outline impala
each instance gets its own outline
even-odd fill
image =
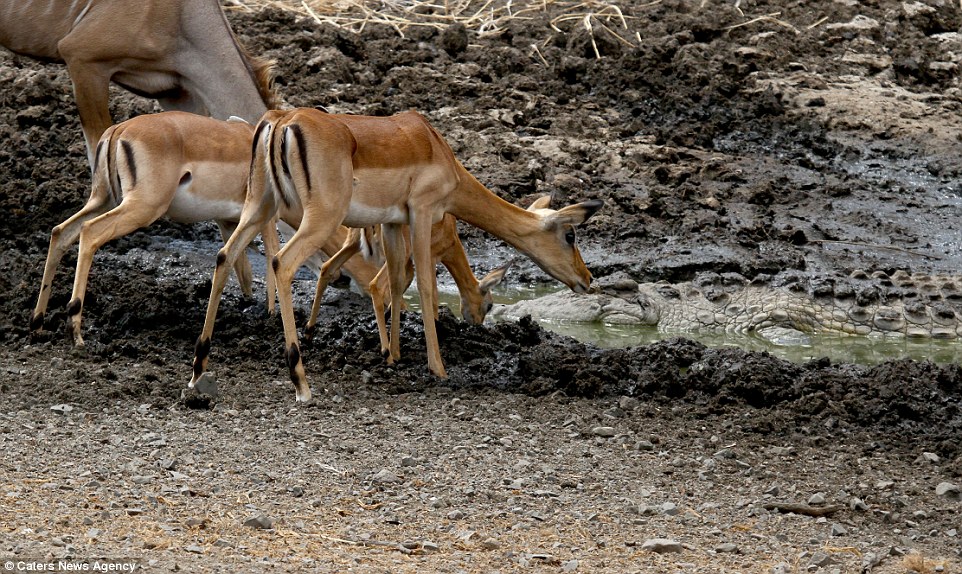
[[[251,162],[253,127],[244,121],[222,121],[183,112],[165,112],[137,117],[107,129],[96,148],[92,188],[88,201],[81,210],[53,229],[39,296],[31,321],[31,331],[41,330],[56,270],[67,249],[79,239],[80,243],[72,296],[68,308],[74,344],[82,347],[81,316],[88,275],[96,251],[107,242],[150,224],[165,215],[175,221],[186,223],[216,220],[225,242],[234,228],[243,208]],[[372,281],[378,269],[359,258],[352,258],[344,267],[364,285]],[[233,265],[243,292],[248,297],[252,295],[250,265],[243,250]],[[268,261],[279,248],[276,232],[269,221],[257,230],[262,233]],[[347,234],[346,229],[339,229],[325,246],[331,254],[336,253]],[[269,267],[267,275],[268,311],[274,311],[273,273]]]
[[[90,164],[93,169],[95,148],[102,134],[112,123],[108,107],[108,86],[111,81],[136,94],[156,99],[163,109],[185,111],[212,116],[224,120],[234,114],[254,124],[267,109],[276,107],[276,99],[271,84],[271,63],[265,60],[251,57],[237,41],[217,0],[0,0],[0,45],[15,53],[43,60],[65,63],[72,81]]]
[[[460,298],[460,310],[463,320],[470,324],[481,325],[493,305],[491,290],[502,282],[511,264],[494,269],[479,281],[473,273],[457,233],[457,221],[452,215],[447,214],[432,227],[431,250],[435,262],[440,262],[447,268],[458,287]],[[363,244],[376,240],[362,233],[368,229],[352,228],[343,248],[322,265],[311,312],[305,330],[305,336],[309,339],[313,337],[323,292],[343,264],[362,249]],[[381,350],[390,348],[385,319],[385,297],[391,293],[386,265],[381,269],[368,287],[377,320]],[[414,270],[408,253],[404,284],[406,289],[414,279]],[[435,283],[435,306],[439,302]],[[437,319],[437,306],[433,311]]]
[[[391,292],[391,330],[388,361],[399,359],[399,317],[406,255],[401,226],[410,225],[411,245],[422,309],[434,309],[435,265],[431,250],[431,227],[447,213],[498,236],[527,255],[546,272],[578,293],[588,290],[592,278],[575,243],[575,228],[603,206],[600,200],[587,201],[555,211],[547,208],[545,200],[529,211],[502,200],[471,176],[455,158],[450,147],[419,113],[408,112],[389,117],[334,115],[310,109],[297,109],[262,120],[255,130],[254,151],[248,194],[237,229],[218,254],[204,329],[197,341],[193,381],[203,374],[218,302],[232,264],[262,226],[279,212],[281,219],[297,218],[297,231],[273,259],[285,339],[285,354],[298,402],[311,400],[297,338],[291,291],[292,276],[301,263],[342,224],[353,228],[381,224]],[[430,371],[440,377],[446,376],[439,350],[433,312],[422,312]]]

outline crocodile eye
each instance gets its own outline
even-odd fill
[[[575,238],[576,238],[574,230],[568,230],[565,235],[565,239],[566,241],[569,245],[573,245],[575,242]]]

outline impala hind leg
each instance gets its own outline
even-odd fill
[[[210,295],[203,329],[195,344],[195,354],[192,363],[193,375],[188,387],[193,388],[201,377],[205,375],[209,356],[212,335],[218,306],[231,269],[260,230],[273,221],[272,209],[265,206],[256,206],[249,213],[245,205],[245,210],[237,227],[217,254]],[[268,295],[272,307],[273,297],[269,282]]]
[[[302,225],[274,258],[272,265],[276,276],[278,297],[285,338],[285,356],[292,382],[295,388],[297,402],[308,402],[312,399],[304,368],[297,335],[293,308],[292,291],[293,276],[302,263],[319,249],[324,242],[335,230],[344,213],[324,217],[317,225],[310,225],[307,216],[302,221]]]
[[[275,314],[275,305],[277,289],[276,286],[276,277],[273,270],[272,261],[280,249],[276,218],[272,218],[262,226],[261,232],[264,248],[264,254],[266,265],[265,278],[267,301],[267,310],[270,315]]]
[[[252,273],[250,263],[245,249],[238,258],[233,267],[239,284],[244,297],[249,299],[253,297],[252,286]],[[221,236],[225,244],[236,228],[237,224],[233,222],[225,221],[217,221]]]
[[[60,262],[68,249],[78,240],[83,223],[105,212],[108,204],[105,197],[91,197],[82,209],[52,230],[39,296],[30,323],[30,329],[32,333],[39,333],[42,329],[45,315],[52,289],[52,283]]]
[[[81,348],[84,344],[81,334],[81,317],[89,273],[96,251],[109,241],[126,235],[155,221],[165,213],[166,206],[151,205],[126,198],[117,207],[82,224],[79,236],[79,248],[72,296],[67,308],[74,344]]]

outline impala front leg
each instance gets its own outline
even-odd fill
[[[403,226],[396,224],[382,224],[383,237],[382,241],[385,253],[387,274],[390,286],[391,306],[391,315],[390,334],[388,338],[389,348],[384,347],[385,340],[381,337],[382,355],[386,356],[388,364],[392,364],[396,360],[400,358],[400,316],[402,304],[402,296],[406,286],[406,276],[405,269],[408,259],[405,242],[403,236]],[[378,315],[383,321],[383,308]],[[382,323],[379,323],[379,329],[383,334]],[[383,292],[381,298],[383,307]]]
[[[421,299],[422,316],[429,370],[439,377],[447,377],[441,358],[436,328],[435,317],[437,312],[436,267],[434,258],[431,252],[431,243],[432,221],[428,212],[422,210],[414,213],[414,218],[411,225],[412,247],[418,291]]]
[[[234,265],[234,271],[244,297],[249,299],[253,297],[252,286],[252,273],[250,264],[245,250],[239,256]],[[236,228],[237,224],[229,221],[216,221],[225,244]]]
[[[316,328],[317,318],[324,293],[330,282],[334,280],[343,265],[352,257],[360,252],[361,246],[360,234],[363,230],[356,228],[350,228],[348,237],[340,249],[321,266],[320,273],[317,284],[310,314],[305,330],[305,337],[309,340],[313,338]]]

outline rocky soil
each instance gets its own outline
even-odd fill
[[[230,287],[221,306],[211,361],[218,378],[217,397],[184,392],[209,290],[217,228],[161,223],[106,246],[96,259],[84,311],[86,351],[76,352],[62,334],[73,258],[65,258],[43,337],[30,339],[28,328],[51,228],[80,207],[90,184],[67,71],[0,52],[0,259],[0,559],[18,561],[128,559],[149,571],[493,572],[522,570],[580,572],[953,572],[962,566],[962,368],[906,359],[865,366],[819,360],[797,365],[763,354],[674,339],[642,347],[603,350],[548,332],[528,320],[468,327],[444,310],[439,326],[448,380],[428,376],[417,314],[404,315],[401,363],[387,367],[379,357],[369,304],[347,289],[332,289],[304,358],[317,400],[296,407],[282,358],[280,321]],[[857,269],[955,274],[962,262],[959,246],[962,13],[950,2],[619,2],[628,29],[600,5],[550,4],[485,35],[455,25],[447,28],[367,26],[360,35],[277,10],[229,12],[232,25],[252,51],[278,60],[278,90],[289,104],[374,115],[417,108],[433,122],[472,173],[501,196],[523,205],[548,192],[556,205],[601,198],[607,206],[579,231],[583,254],[596,278],[621,274],[638,281],[688,281],[703,273],[737,273],[750,279],[787,273],[847,274]],[[482,232],[461,228],[478,274],[516,255]],[[117,119],[155,110],[151,102],[115,91],[111,109]],[[525,285],[549,281],[534,265],[520,260],[510,280]],[[300,321],[313,288],[308,277],[297,282]]]

